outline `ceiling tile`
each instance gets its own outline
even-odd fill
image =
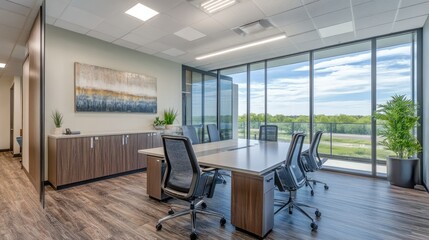
[[[287,35],[287,36],[291,36],[310,31],[315,30],[313,23],[311,20],[305,20],[305,21],[294,23],[296,24],[290,24],[283,27],[280,29],[284,30]]]
[[[307,42],[294,42],[295,45],[300,52],[305,51],[321,48],[324,46],[323,42],[319,39],[317,40],[315,40]]]
[[[348,32],[350,33],[339,34],[341,35],[336,35],[331,37],[323,38],[322,41],[324,42],[325,46],[328,46],[340,44],[351,41],[353,40],[355,36],[354,32]]]
[[[396,20],[403,20],[405,19],[423,15],[425,15],[429,14],[429,2],[424,3],[415,5],[414,5],[404,8],[399,9],[398,15]]]
[[[390,23],[388,24],[378,25],[378,26],[362,29],[356,31],[356,34],[359,39],[369,38],[370,37],[382,35],[390,33],[392,28],[392,23]]]
[[[379,14],[366,17],[358,19],[355,19],[355,27],[357,30],[384,24],[393,22],[394,19],[396,15],[396,11],[387,11],[389,12],[384,12]]]
[[[295,9],[293,9],[282,13],[271,17],[269,18],[274,25],[278,27],[281,27],[294,24],[300,22],[304,21],[309,20],[309,18],[306,11],[303,6]]]
[[[46,13],[47,15],[55,18],[59,18],[63,12],[70,2],[72,0],[46,0]]]
[[[326,0],[321,0],[305,5],[305,7],[312,18],[319,16],[334,12],[338,12],[338,11],[346,8],[350,8],[350,1],[327,0]]]
[[[0,38],[2,42],[6,40],[9,41],[16,41],[18,38],[20,34],[20,29],[0,24]]]
[[[184,54],[185,52],[175,48],[172,48],[168,49],[164,51],[161,51],[165,54],[175,57],[179,56]]]
[[[207,41],[211,41],[211,39],[203,38],[196,40],[192,42],[188,41],[177,36],[173,34],[169,34],[157,40],[159,42],[169,46],[173,46],[179,49],[181,49],[187,51],[190,49],[194,48],[196,46],[201,46],[201,44]]]
[[[243,1],[231,7],[219,12],[215,13],[212,18],[226,26],[230,28],[233,28],[259,20],[265,18],[265,16],[259,8],[251,1]]]
[[[19,29],[23,28],[26,20],[26,18],[25,16],[2,9],[0,9],[0,23],[7,26],[14,27]]]
[[[146,53],[147,54],[151,54],[151,55],[155,53],[160,52],[156,50],[143,47],[138,47],[140,48],[134,49],[140,52]]]
[[[26,47],[24,46],[19,45],[15,45],[15,46],[12,52],[11,56],[12,58],[24,60],[26,51]]]
[[[86,34],[90,29],[71,23],[64,21],[60,19],[59,19],[55,22],[54,26],[58,27],[75,32],[83,34]]]
[[[135,4],[135,0],[119,0],[121,1],[115,0],[73,0],[70,4],[70,6],[78,8],[84,11],[98,16],[102,18],[107,18],[114,13],[123,13],[130,8]]]
[[[87,32],[87,35],[93,37],[107,42],[111,42],[118,38],[116,38],[112,36],[96,31],[92,31],[94,30]]]
[[[296,8],[302,6],[302,2],[299,0],[291,0],[287,1],[281,0],[254,0],[255,3],[258,7],[266,16],[270,16]]]
[[[31,9],[31,8],[18,4],[8,1],[0,1],[0,8],[1,8],[8,11],[25,16],[26,16],[30,13]]]
[[[160,29],[162,28],[155,28],[148,24],[144,24],[133,31],[133,33],[143,36],[150,36],[150,39],[158,39],[164,36],[168,35],[168,33],[162,30]]]
[[[313,21],[317,28],[322,28],[331,26],[347,22],[352,21],[351,8],[347,8],[342,10],[322,15],[318,17],[313,18]]]
[[[187,25],[191,25],[209,17],[208,15],[201,10],[197,8],[189,2],[185,1],[180,4],[174,8],[167,11],[164,13],[166,14],[180,22],[182,24]]]
[[[201,32],[207,35],[215,34],[225,29],[225,26],[221,24],[215,20],[211,18],[207,18],[203,20],[196,23],[191,26],[192,27]]]
[[[400,9],[401,8],[407,7],[409,6],[422,3],[429,2],[429,0],[407,0],[405,1],[401,1]]]
[[[393,25],[393,27],[392,31],[395,32],[401,31],[418,28],[422,27],[425,23],[427,21],[428,15],[423,15],[425,16],[413,17],[415,18],[410,18],[395,22]]]
[[[162,30],[163,31],[169,33],[173,33],[185,27],[186,26],[182,24],[177,20],[167,15],[163,14],[158,14],[160,15],[150,20],[144,25],[147,25],[153,28]]]
[[[91,13],[87,12],[75,7],[70,6],[66,8],[66,9],[59,19],[61,19],[70,23],[71,23],[87,28],[92,29],[94,28],[103,21],[103,19]]]
[[[388,11],[396,10],[398,6],[399,0],[389,0],[389,5],[388,3],[387,5],[385,0],[375,0],[366,3],[354,6],[353,5],[353,9],[354,17],[360,19],[358,18],[363,18],[368,16],[372,16]]]
[[[128,33],[130,31],[122,29],[119,27],[112,25],[105,21],[103,21],[103,22],[93,29],[94,30],[101,33],[112,36],[116,38],[120,38]]]
[[[316,30],[312,30],[314,31],[311,31],[296,35],[290,37],[288,38],[294,42],[306,42],[318,39],[320,39],[320,37],[317,31]]]
[[[148,36],[149,38],[144,37],[140,35],[133,33],[129,33],[122,37],[122,39],[132,43],[136,44],[140,46],[142,46],[153,41],[155,39],[151,39],[150,36]]]
[[[112,26],[115,26],[120,29],[127,32],[133,30],[139,26],[140,26],[144,23],[142,21],[138,19],[127,14],[122,13],[118,13],[113,15],[106,19],[105,18],[105,23],[106,23]]]
[[[53,17],[49,16],[46,16],[46,23],[51,25],[55,25],[54,24],[57,19]]]
[[[150,42],[152,43],[145,44],[144,47],[147,48],[151,49],[156,50],[159,52],[164,51],[171,48],[170,46],[157,42]]]
[[[32,8],[35,4],[37,2],[34,0],[8,0],[8,1],[12,2],[28,7]]]
[[[117,39],[119,40],[115,40],[113,43],[118,45],[124,47],[132,49],[136,49],[140,47],[139,45],[128,41],[123,39]]]
[[[186,27],[174,33],[176,35],[186,40],[191,41],[192,41],[205,37],[206,35],[190,27]]]
[[[175,7],[182,2],[184,1],[182,0],[141,0],[140,2],[145,5],[159,12],[164,12]]]

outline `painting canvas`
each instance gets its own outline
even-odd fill
[[[151,76],[114,70],[107,68],[79,63],[75,63],[75,110],[78,112],[124,112],[147,113],[157,113],[157,89],[156,78]]]

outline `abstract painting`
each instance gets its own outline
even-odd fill
[[[157,113],[157,87],[156,78],[151,76],[114,70],[107,68],[75,62],[75,112],[122,112],[145,113]]]

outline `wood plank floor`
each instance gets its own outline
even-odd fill
[[[36,192],[20,167],[18,159],[12,159],[9,153],[0,153],[0,239],[188,239],[190,231],[189,217],[185,216],[164,224],[163,230],[157,232],[155,228],[156,220],[166,215],[169,206],[150,199],[146,194],[146,173],[137,173],[56,191],[48,186],[46,196],[46,209],[41,209]],[[317,222],[320,229],[316,232],[311,232],[308,220],[297,211],[290,215],[285,210],[275,216],[275,227],[266,239],[425,239],[429,239],[429,195],[425,192],[400,188],[391,186],[384,180],[335,173],[319,172],[316,177],[329,183],[330,189],[326,192],[320,184],[316,186],[315,196],[311,196],[308,189],[302,189],[298,194],[299,201],[318,207],[322,212],[322,217]],[[236,230],[230,223],[230,183],[226,185],[217,185],[214,198],[207,201],[210,209],[223,212],[228,221],[225,227],[219,227],[219,220],[199,215],[197,229],[200,239],[254,239],[250,235]],[[171,201],[180,210],[182,202]]]

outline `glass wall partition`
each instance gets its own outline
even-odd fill
[[[233,125],[232,136],[233,139],[239,138],[246,139],[248,135],[247,134],[247,124],[248,120],[247,115],[247,95],[248,91],[247,78],[247,65],[232,68],[224,69],[219,72],[220,78],[227,78],[232,79],[232,121]]]
[[[310,99],[309,90],[309,53],[300,55],[270,60],[267,63],[267,124],[278,125],[278,137],[279,141],[290,141],[292,134],[297,132],[310,133],[309,128],[310,124],[309,113],[309,103]],[[306,137],[306,142],[309,143],[310,138]]]
[[[410,99],[415,99],[415,95],[413,92],[413,87],[415,84],[413,59],[415,55],[413,51],[415,46],[415,33],[409,33],[405,34],[377,39],[376,43],[377,47],[377,62],[376,66],[377,72],[377,105],[386,103],[394,94],[404,95]],[[378,175],[386,175],[386,160],[389,155],[394,155],[393,152],[387,150],[379,144],[383,139],[379,134],[382,127],[379,123],[377,126],[377,142],[376,167]]]
[[[322,130],[324,133],[319,148],[319,152],[332,160],[327,164],[333,167],[364,171],[370,173],[372,169],[371,166],[371,41],[365,41],[360,43],[331,48],[314,52],[314,131]]]
[[[329,159],[325,167],[374,175],[385,176],[386,170],[385,158],[391,153],[378,143],[382,140],[379,134],[381,127],[373,118],[376,105],[384,103],[395,94],[403,94],[417,102],[419,92],[414,88],[423,80],[416,77],[418,63],[416,59],[418,31],[408,32],[315,50],[300,54],[250,63],[244,65],[217,70],[213,73],[196,70],[184,71],[184,117],[184,123],[204,126],[208,123],[218,123],[223,139],[237,138],[258,139],[260,126],[264,124],[276,124],[279,129],[279,141],[290,141],[290,136],[297,131],[307,133],[307,144],[315,131],[321,130],[325,133],[319,146],[319,153]],[[415,132],[422,130],[416,128]]]
[[[250,127],[249,125],[250,130],[250,134],[249,138],[254,139],[259,139],[259,129],[260,125],[265,125],[266,120],[265,111],[265,85],[266,87],[265,80],[265,62],[259,62],[255,63],[249,65],[250,71],[249,77],[250,81],[250,99],[249,97],[250,105],[250,115],[249,113],[250,121]]]

